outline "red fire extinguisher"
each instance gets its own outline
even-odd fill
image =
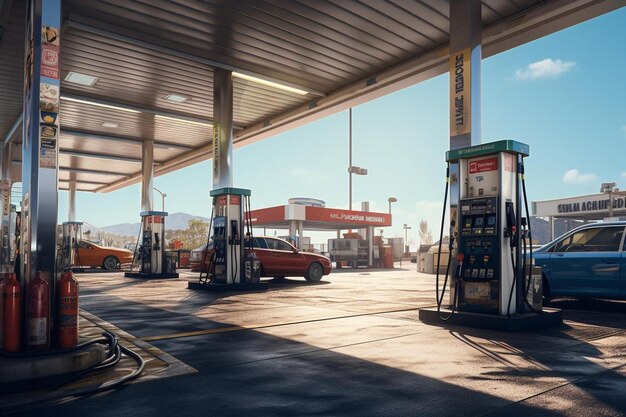
[[[50,291],[48,282],[44,279],[41,271],[37,271],[34,278],[29,284],[27,290],[26,308],[27,313],[26,320],[26,341],[28,350],[47,350],[50,346],[50,312],[49,303]]]
[[[0,328],[0,348],[7,352],[17,352],[20,350],[21,328],[21,288],[14,273],[10,273],[0,284],[0,293],[2,298]]]
[[[57,283],[57,315],[56,338],[58,347],[62,349],[69,349],[77,346],[78,342],[78,298],[79,286],[78,282],[73,276],[72,271],[67,271]]]

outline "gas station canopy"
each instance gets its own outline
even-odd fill
[[[141,181],[142,141],[154,140],[155,175],[161,175],[212,157],[213,68],[223,68],[234,72],[234,146],[249,144],[425,80],[448,71],[449,2],[437,0],[409,1],[393,0],[325,1],[254,0],[229,2],[188,0],[173,1],[159,0],[64,0],[62,5],[63,17],[60,71],[61,86],[60,189],[67,189],[71,173],[75,173],[78,191],[109,192]],[[482,10],[484,58],[624,6],[626,0],[484,0]],[[18,145],[21,141],[25,16],[25,0],[0,0],[0,138]],[[14,178],[20,178],[21,149],[13,146]]]

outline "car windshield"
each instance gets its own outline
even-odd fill
[[[623,226],[614,226],[610,227],[596,227],[578,231],[568,236],[557,243],[554,248],[554,252],[598,252],[617,251],[619,250],[624,228]]]

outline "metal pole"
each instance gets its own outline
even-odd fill
[[[11,260],[11,237],[10,233],[11,215],[11,193],[12,181],[11,174],[12,152],[12,146],[10,141],[6,143],[2,152],[1,167],[1,176],[2,180],[1,184],[2,202],[2,219],[1,217],[2,230],[0,238],[1,243],[0,272],[11,272],[13,266]]]
[[[76,173],[72,172],[70,175],[69,187],[68,196],[68,222],[72,222],[76,221]]]
[[[352,210],[352,107],[349,110],[349,210]]]
[[[158,189],[159,188],[153,187],[153,190],[157,191],[161,196],[162,200],[162,212],[165,212],[164,208],[164,204],[165,194]]]
[[[21,261],[21,280],[23,287],[23,293],[39,271],[48,283],[50,296],[48,317],[52,317],[49,311],[55,311],[57,218],[58,214],[58,175],[59,123],[60,69],[58,65],[61,33],[61,0],[29,0],[25,38],[27,53],[24,75],[24,95],[22,145],[22,221],[20,249]],[[26,346],[45,340],[49,342],[49,329],[45,335],[41,330],[44,326],[37,327],[25,325],[24,339]],[[41,124],[41,113],[44,109],[55,116],[54,123]],[[44,50],[49,60],[42,65],[42,57]]]
[[[612,189],[610,190],[609,191],[609,217],[613,217],[613,189]]]
[[[142,143],[142,177],[141,200],[141,212],[146,212],[153,211],[153,188],[154,166],[154,141],[147,140]]]
[[[218,68],[215,67],[213,77],[213,100],[213,118],[214,122],[213,131],[214,135],[213,140],[213,185],[214,189],[233,187],[233,83],[231,71]]]
[[[482,5],[480,0],[455,0],[449,2],[450,8],[450,55],[449,59],[450,75],[450,150],[481,143],[481,111],[480,102],[481,80],[481,46],[482,24],[481,9]],[[455,223],[450,229],[451,236],[457,241],[459,220],[457,210],[460,198],[459,169],[459,163],[451,163],[450,168],[449,210],[451,222]],[[450,280],[449,292],[451,305],[455,299],[455,278],[453,273]],[[457,250],[455,246],[452,250],[450,261],[450,270],[455,271]]]

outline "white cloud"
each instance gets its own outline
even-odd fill
[[[518,80],[531,80],[540,79],[557,78],[562,74],[568,72],[575,67],[576,63],[563,61],[558,59],[554,60],[547,58],[547,59],[529,64],[526,68],[516,70],[515,77]]]
[[[621,174],[622,178],[626,178],[626,172],[622,172]]]
[[[597,176],[592,173],[583,174],[579,170],[575,169],[570,169],[565,173],[563,177],[563,181],[568,184],[589,184],[597,181]]]

